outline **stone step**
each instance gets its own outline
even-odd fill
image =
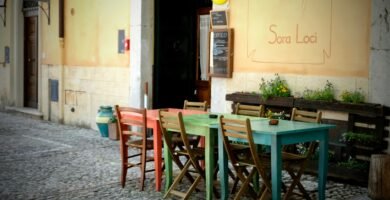
[[[43,113],[38,110],[38,109],[26,107],[16,107],[6,106],[5,109],[8,112],[18,113],[24,116],[36,119],[43,119]]]

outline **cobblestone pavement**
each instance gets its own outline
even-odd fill
[[[145,192],[138,189],[139,175],[138,169],[131,169],[128,173],[126,186],[122,189],[119,182],[120,166],[118,141],[100,137],[99,133],[94,130],[58,124],[46,121],[32,119],[19,114],[0,112],[0,199],[134,199],[162,199],[163,193],[154,191],[154,174],[150,173],[147,177]],[[360,200],[368,200],[366,188],[328,181],[326,195],[329,200],[347,199]],[[316,199],[317,186],[315,176],[305,176],[303,181],[311,196]],[[204,191],[194,192],[192,199],[204,199]],[[290,181],[285,176],[284,181]]]

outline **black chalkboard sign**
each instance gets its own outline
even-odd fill
[[[210,11],[211,20],[211,24],[213,29],[222,28],[226,29],[228,26],[228,21],[227,14],[226,10],[222,10],[220,11]]]
[[[232,43],[233,33],[232,29],[221,29],[219,30],[212,30],[210,33],[210,42],[212,53],[211,51],[210,66],[210,76],[232,78],[232,69],[231,65],[232,63],[233,53],[232,48],[233,50]]]

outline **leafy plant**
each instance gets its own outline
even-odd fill
[[[114,115],[110,117],[109,122],[112,123],[116,123],[117,121],[117,119],[115,115]]]
[[[273,113],[271,109],[267,109],[267,111],[265,113],[265,117],[271,119],[285,119],[286,115],[285,117],[285,113],[284,111],[278,112],[280,113],[274,112]]]
[[[351,158],[348,159],[350,160],[343,162],[339,162],[338,161],[337,166],[342,167],[349,169],[357,169],[367,171],[369,167],[369,162],[365,161],[359,161],[355,159]]]
[[[332,83],[327,80],[327,82],[323,89],[319,89],[315,90],[306,89],[303,93],[303,98],[309,100],[318,100],[329,101],[333,101],[334,99],[334,87]]]
[[[278,74],[275,74],[275,78],[268,81],[265,81],[263,77],[261,80],[260,87],[260,92],[262,96],[263,99],[266,100],[271,97],[286,97],[291,96],[291,92],[290,89],[289,89],[286,81],[282,79],[281,78]]]
[[[363,103],[365,99],[365,97],[361,90],[357,90],[352,92],[348,91],[343,91],[341,95],[341,98],[343,102],[354,103]]]
[[[369,144],[374,144],[379,143],[379,141],[377,137],[373,135],[365,133],[357,133],[351,132],[347,132],[342,134],[340,139],[339,141],[343,143],[352,143]]]

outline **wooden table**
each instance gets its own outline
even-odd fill
[[[271,146],[271,154],[272,200],[279,200],[281,195],[281,171],[282,167],[281,151],[283,145],[290,144],[313,141],[319,141],[319,155],[318,178],[318,188],[319,194],[318,198],[322,200],[325,199],[325,195],[328,161],[328,135],[329,129],[335,127],[335,125],[311,123],[299,122],[294,121],[280,120],[278,125],[269,125],[267,120],[251,120],[251,127],[253,132],[254,142],[258,144],[267,145]],[[221,191],[222,199],[228,199],[229,192],[228,189],[228,181],[227,170],[228,162],[226,153],[223,144],[223,140],[218,140],[219,154],[219,158],[221,185]],[[221,138],[223,133],[219,133]]]
[[[155,175],[156,185],[156,191],[160,191],[161,189],[162,175],[162,136],[161,129],[159,123],[159,115],[158,113],[159,109],[150,109],[152,110],[147,110],[147,128],[153,128],[154,154]],[[182,112],[184,116],[185,115],[198,114],[205,113],[204,111],[192,110],[188,110],[173,108],[169,108],[167,109],[171,112]],[[126,113],[125,112],[125,117],[135,118],[139,118],[141,116],[137,115],[126,115]]]

